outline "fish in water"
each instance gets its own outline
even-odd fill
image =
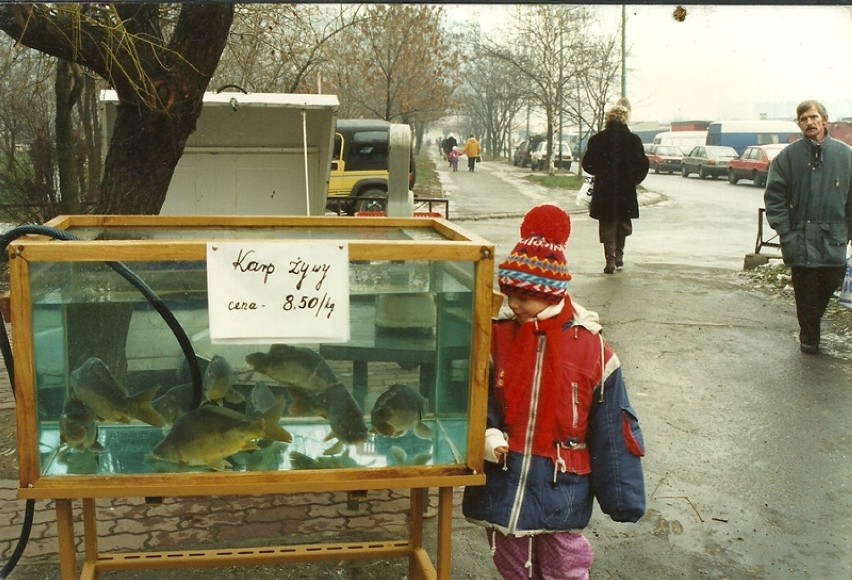
[[[101,453],[105,451],[104,447],[97,440],[98,432],[97,418],[95,412],[74,396],[67,398],[64,404],[62,414],[59,421],[60,442],[65,445],[67,449],[72,449],[78,451],[88,451],[96,453]]]
[[[283,344],[276,344],[271,346],[268,353],[254,353],[247,355],[245,360],[255,371],[266,375],[285,386],[296,386],[312,392],[323,392],[330,386],[340,382],[323,357],[314,350],[304,347],[299,347]]]
[[[356,468],[360,467],[356,461],[349,457],[348,450],[343,453],[332,457],[324,456],[314,458],[292,450],[289,455],[291,468],[296,470],[327,469]]]
[[[157,444],[149,455],[149,459],[177,464],[183,466],[206,466],[218,471],[224,471],[229,465],[226,458],[242,451],[252,451],[260,449],[256,442],[264,434],[265,422],[263,418],[247,419],[242,414],[230,409],[208,404],[196,408],[179,418],[161,442]]]
[[[233,389],[235,378],[235,373],[233,368],[225,358],[219,355],[214,355],[211,359],[204,372],[203,379],[204,394],[207,400],[220,404],[224,401],[231,403],[238,403],[243,402],[244,398],[239,392]]]
[[[258,382],[249,394],[249,399],[246,406],[246,417],[260,417],[264,420],[263,439],[288,443],[292,442],[292,435],[280,425],[281,416],[286,406],[286,400],[283,396],[275,397],[268,385]]]
[[[89,407],[102,420],[129,424],[134,418],[156,427],[165,426],[165,420],[151,405],[152,399],[160,387],[153,388],[131,396],[123,385],[118,382],[104,362],[98,358],[92,357],[71,373],[73,391],[77,399]]]
[[[391,446],[387,454],[388,466],[413,466],[426,465],[432,457],[432,454],[428,452],[423,452],[418,454],[411,458],[409,458],[405,450],[397,446]]]
[[[431,440],[432,436],[431,429],[423,423],[422,418],[427,401],[413,387],[403,384],[393,384],[377,399],[371,414],[372,431],[381,435],[394,438],[399,437],[411,430],[418,437],[425,440]]]
[[[239,453],[229,459],[236,465],[243,468],[248,471],[276,471],[280,469],[284,462],[284,452],[287,447],[286,443],[279,441],[274,441],[262,440],[258,442],[259,450]]]
[[[316,415],[323,417],[328,420],[331,431],[325,439],[327,441],[334,438],[338,440],[334,445],[325,451],[326,456],[336,454],[343,450],[344,445],[361,443],[366,440],[368,433],[362,410],[352,395],[341,383],[327,387],[322,393],[313,393],[297,387],[288,387],[288,393],[291,398],[290,413],[297,416]]]
[[[193,398],[193,385],[189,382],[170,388],[167,392],[153,400],[152,406],[164,419],[168,425],[173,424],[178,418],[191,410]]]
[[[354,444],[366,441],[367,429],[363,416],[363,412],[351,393],[344,387],[321,355],[312,349],[281,344],[271,345],[268,353],[255,353],[247,355],[246,362],[258,372],[267,375],[285,387],[291,400],[289,411],[291,415],[300,416],[318,415],[327,419],[332,431],[328,438],[337,438],[339,442],[325,452],[329,454],[339,453],[344,444]]]

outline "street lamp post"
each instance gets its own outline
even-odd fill
[[[626,87],[626,5],[622,5],[621,38],[621,94],[622,98],[626,98],[627,94]]]

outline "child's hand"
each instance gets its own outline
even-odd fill
[[[497,428],[490,428],[486,430],[485,441],[485,459],[490,462],[501,463],[504,457],[508,452],[507,440],[505,434]]]

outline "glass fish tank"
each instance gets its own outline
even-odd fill
[[[493,245],[447,221],[434,218],[62,216],[47,224],[46,234],[21,237],[9,245],[10,297],[21,489],[23,498],[186,495],[481,485],[489,336],[492,310]]]

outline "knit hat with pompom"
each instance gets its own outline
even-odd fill
[[[571,226],[568,214],[555,205],[540,205],[530,210],[525,216],[520,229],[521,238],[508,257],[498,268],[498,282],[501,290],[504,294],[537,299],[556,304],[566,295],[571,277],[564,254],[564,248],[570,233]]]

